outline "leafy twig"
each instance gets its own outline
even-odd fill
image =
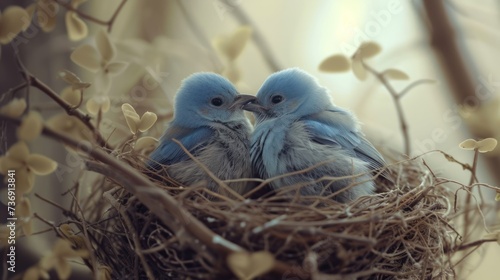
[[[27,75],[30,85],[37,88],[43,92],[52,99],[65,110],[68,115],[77,117],[81,121],[94,133],[97,142],[100,146],[108,149],[112,149],[107,143],[98,131],[91,122],[91,117],[87,114],[83,113],[82,111],[63,100],[61,97],[48,86],[37,78],[32,75],[28,73]]]
[[[403,135],[405,148],[405,155],[410,156],[411,147],[410,144],[410,139],[408,129],[408,127],[404,113],[400,100],[403,95],[398,93],[392,86],[388,81],[386,77],[381,73],[377,71],[363,61],[362,62],[364,67],[368,71],[374,75],[386,88],[390,94],[394,102],[400,124],[401,130]],[[411,89],[410,85],[406,90]],[[405,93],[403,90],[403,94]]]

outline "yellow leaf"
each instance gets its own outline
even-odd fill
[[[49,158],[45,156],[37,154],[32,154],[30,155],[29,155],[27,160],[27,164],[34,174],[39,175],[46,175],[51,173],[56,170],[57,166],[57,162],[56,162]]]
[[[36,8],[37,4],[38,3],[34,3],[30,5],[25,8],[26,12],[28,13],[30,21],[32,19],[35,13]]]
[[[153,126],[157,119],[157,115],[155,113],[149,112],[145,112],[141,118],[141,119],[138,125],[137,129],[142,132],[146,131]]]
[[[494,150],[497,145],[497,140],[493,138],[487,138],[477,142],[477,147],[479,152],[482,153],[488,152]]]
[[[239,56],[251,35],[252,31],[250,27],[246,26],[242,26],[238,28],[232,33],[228,36],[218,37],[214,42],[214,46],[230,60],[235,60]]]
[[[70,116],[65,113],[61,113],[52,117],[46,121],[46,126],[54,130],[64,134],[67,134],[73,138],[79,140],[85,140],[89,141],[93,138],[93,134],[87,126],[80,120],[74,116]]]
[[[319,66],[319,70],[326,72],[342,72],[347,71],[351,68],[350,63],[348,58],[343,55],[332,55],[323,60]]]
[[[90,114],[97,115],[100,110],[103,113],[109,111],[110,105],[110,100],[108,96],[94,96],[87,101],[86,106],[86,107]]]
[[[18,142],[11,146],[7,152],[6,155],[8,158],[19,162],[24,162],[28,157],[30,152],[28,147],[26,143],[22,141],[18,141]]]
[[[8,6],[3,12],[0,16],[0,43],[5,44],[9,43],[18,34],[22,31],[27,29],[31,21],[29,13],[24,9],[18,6]]]
[[[466,150],[474,150],[477,146],[477,141],[473,139],[468,139],[466,140],[465,140],[459,144],[459,147]]]
[[[98,267],[98,270],[99,280],[111,280],[112,269],[110,267],[101,265],[101,266]]]
[[[26,197],[22,197],[18,205],[17,212],[18,216],[22,218],[30,217],[31,215],[31,205],[30,200]]]
[[[95,48],[90,45],[81,45],[73,51],[70,57],[73,62],[82,67],[92,72],[97,72],[101,67],[101,60],[98,52]]]
[[[24,163],[20,161],[16,160],[13,160],[13,159],[6,156],[2,156],[1,158],[0,156],[0,174],[7,174],[8,172],[8,170],[16,170],[23,167],[24,165]]]
[[[365,80],[367,77],[367,72],[363,64],[362,63],[362,58],[359,52],[355,54],[352,60],[352,70],[355,76],[360,80]]]
[[[44,279],[49,279],[50,277],[47,271],[44,270],[36,264],[35,264],[26,271],[23,276],[22,280]]]
[[[26,219],[28,220],[23,221],[21,227],[23,232],[25,236],[31,236],[31,235],[33,232],[32,219],[30,218]]]
[[[0,108],[0,113],[13,118],[17,118],[23,114],[27,106],[25,99],[15,98],[14,99],[4,106]]]
[[[498,192],[497,192],[495,197],[495,201],[500,201],[500,193]]]
[[[131,105],[127,103],[124,103],[121,108],[128,126],[131,132],[134,134],[137,132],[137,127],[140,121],[140,117],[139,116]]]
[[[59,71],[59,76],[66,82],[70,84],[81,83],[82,81],[77,75],[72,72],[68,70],[64,70],[60,72]]]
[[[158,142],[158,141],[156,138],[148,136],[147,136],[137,139],[137,140],[134,147],[134,150],[138,151],[143,150],[151,150],[155,147]]]
[[[56,271],[59,278],[60,279],[68,279],[71,274],[71,267],[68,261],[64,259],[59,259],[54,268],[55,268]]]
[[[21,195],[30,193],[32,191],[35,181],[35,175],[34,173],[29,171],[26,165],[21,167],[22,168],[16,169],[16,195],[20,196]]]
[[[374,56],[379,53],[380,53],[381,49],[381,48],[377,43],[373,42],[368,42],[361,44],[357,52],[359,52],[361,54],[362,58],[369,58]]]
[[[66,25],[68,36],[71,41],[78,41],[84,39],[88,34],[88,28],[85,22],[74,12],[70,11],[66,13],[65,18]]]
[[[95,39],[96,41],[97,49],[99,52],[104,63],[105,64],[106,64],[112,60],[115,56],[115,48],[110,39],[107,33],[104,29],[99,29],[97,32]]]
[[[81,90],[75,90],[71,87],[67,87],[62,91],[61,96],[61,98],[69,104],[74,107],[77,106],[80,102],[82,97],[82,93]]]
[[[127,62],[112,62],[107,65],[106,70],[109,74],[116,75],[120,74],[121,73],[127,68],[128,64]]]
[[[50,0],[38,0],[37,3],[36,15],[37,21],[39,25],[44,32],[50,32],[55,28],[57,16],[57,12],[59,11],[59,7],[54,1]]]
[[[17,136],[19,140],[27,141],[31,141],[38,137],[43,129],[43,125],[42,118],[39,113],[34,111],[30,111],[23,119],[22,123],[17,129]]]
[[[409,78],[409,76],[407,74],[400,70],[396,69],[388,69],[382,72],[382,74],[387,78],[395,80],[408,80]]]
[[[264,251],[252,253],[238,252],[230,254],[227,259],[227,263],[229,267],[239,279],[252,279],[262,275],[268,272],[273,268],[275,260],[272,254],[268,252]]]

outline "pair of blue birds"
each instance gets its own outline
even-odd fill
[[[384,158],[362,134],[358,121],[352,113],[336,106],[332,103],[327,89],[319,85],[315,78],[297,67],[277,72],[268,77],[255,96],[239,94],[235,87],[225,78],[213,73],[196,73],[184,80],[176,96],[174,118],[161,138],[157,147],[151,154],[147,165],[154,170],[165,169],[169,176],[188,186],[205,179],[210,190],[220,192],[219,187],[197,163],[191,159],[173,139],[178,141],[216,176],[222,180],[258,177],[264,179],[278,177],[269,184],[274,191],[294,185],[301,195],[333,196],[334,200],[341,202],[351,201],[361,196],[373,194],[375,189],[373,178],[374,173],[384,166]],[[233,182],[227,185],[242,195],[253,187],[246,182]],[[244,114],[244,110],[254,112],[256,123],[254,130]],[[288,173],[294,173],[287,176],[280,176]]]

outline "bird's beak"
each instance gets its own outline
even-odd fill
[[[235,100],[232,106],[231,107],[235,106],[239,106],[241,109],[252,112],[259,113],[260,113],[266,110],[266,108],[258,103],[256,96],[244,94],[240,94]]]
[[[242,94],[240,94],[235,98],[233,102],[229,108],[232,109],[244,109],[247,104],[251,103],[256,101],[256,97],[252,95]]]

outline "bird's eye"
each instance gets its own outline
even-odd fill
[[[216,97],[216,98],[211,99],[211,104],[217,107],[221,106],[223,104],[223,100],[220,98]]]
[[[284,97],[280,95],[276,95],[272,97],[271,101],[273,104],[277,104],[281,102],[282,102],[283,98]]]

